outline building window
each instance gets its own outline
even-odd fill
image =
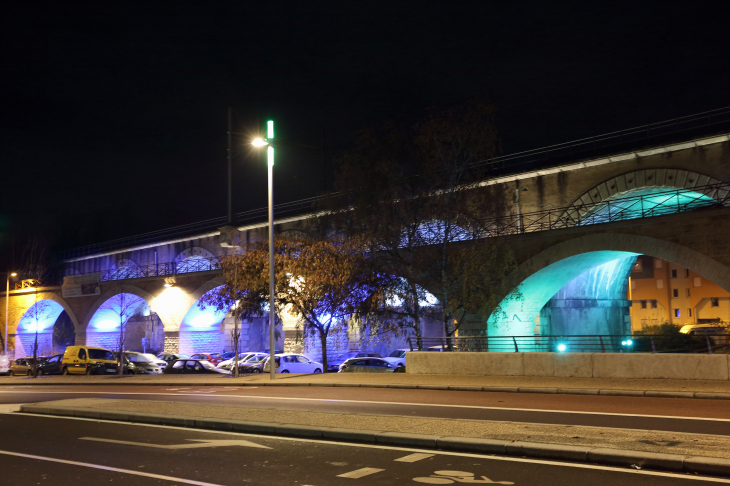
[[[651,300],[651,307],[652,309],[656,309],[658,305],[657,302],[657,300]]]
[[[678,298],[678,293],[679,295],[678,289],[672,289],[672,294],[674,298]]]
[[[701,277],[696,277],[693,279],[693,283],[694,287],[701,287]]]
[[[645,300],[641,300],[640,303],[641,303],[641,307],[642,309],[646,309],[647,307],[647,301]]]
[[[672,269],[671,272],[671,278],[677,278],[677,271],[676,269]]]
[[[660,269],[662,268],[662,260],[656,259],[654,260],[655,264],[655,268]]]
[[[689,276],[689,269],[685,269],[685,277],[688,278],[689,278],[690,274]]]
[[[719,307],[719,298],[711,298],[711,306],[714,307]]]
[[[690,295],[690,289],[688,288],[686,288],[686,297],[688,297],[689,299]]]
[[[674,317],[678,318],[681,317],[680,310],[681,309],[674,309]]]
[[[692,317],[692,309],[690,308],[688,308],[688,317]]]
[[[664,284],[663,279],[657,279],[656,281],[656,285],[657,289],[662,289],[664,288]]]
[[[634,272],[643,272],[643,264],[642,260],[638,259],[635,263],[632,270]]]

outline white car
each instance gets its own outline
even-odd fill
[[[0,374],[2,374],[7,375],[9,372],[10,362],[7,356],[4,355],[0,355]]]
[[[162,369],[163,369],[167,366],[168,362],[161,359],[151,353],[145,353],[142,355],[148,359],[148,360],[156,365]]]
[[[322,373],[323,367],[321,363],[315,362],[303,355],[290,353],[275,354],[276,368],[276,373]],[[263,367],[263,373],[270,373],[270,360],[267,360]]]
[[[239,353],[239,358],[238,362],[240,368],[244,363],[245,362],[252,357],[264,353]],[[234,359],[233,358],[219,363],[217,367],[222,369],[229,370],[233,370],[234,366]]]
[[[387,356],[388,357],[381,358],[386,361],[392,365],[399,368],[405,366],[406,362],[406,353],[410,351],[410,349],[397,349]]]

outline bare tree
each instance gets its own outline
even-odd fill
[[[114,315],[119,325],[119,330],[117,343],[118,347],[117,364],[118,362],[118,376],[124,375],[124,349],[126,333],[126,322],[133,316],[137,314],[141,305],[141,298],[124,292],[124,284],[122,283],[119,288],[119,292],[111,297],[98,309]]]

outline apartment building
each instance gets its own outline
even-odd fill
[[[719,321],[730,322],[730,294],[712,282],[690,270],[660,259],[642,255],[637,258],[630,276],[630,282],[627,288],[628,298],[632,303],[630,314],[633,331],[641,330],[644,326],[669,322],[679,325],[709,323]]]

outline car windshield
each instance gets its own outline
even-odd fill
[[[199,362],[204,368],[209,369],[215,369],[215,366],[210,363],[211,362],[204,360],[199,361]]]
[[[358,353],[354,352],[349,352],[351,353],[345,353],[337,357],[336,357],[334,361],[343,361],[356,357]]]
[[[98,349],[88,349],[89,359],[95,360],[99,360],[114,361],[115,359],[113,354],[109,351]]]
[[[247,360],[245,361],[248,363],[257,363],[262,361],[266,359],[268,357],[263,355],[261,356],[253,356]]]
[[[130,353],[126,354],[126,356],[129,361],[133,363],[147,363],[152,362],[143,354]]]
[[[154,354],[148,353],[144,354],[143,355],[150,361],[148,362],[152,362],[159,361],[159,357],[158,359]]]
[[[178,359],[190,359],[190,356],[183,354],[178,354],[176,355]]]
[[[396,358],[403,358],[405,355],[406,351],[398,350],[394,351],[387,357]]]

